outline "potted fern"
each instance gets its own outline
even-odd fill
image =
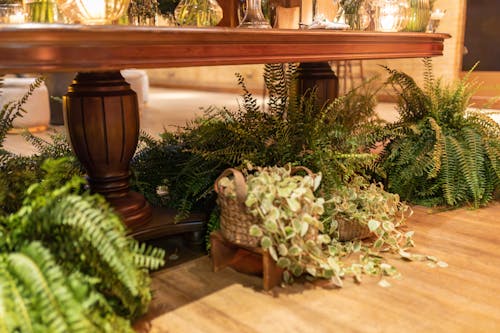
[[[424,59],[424,87],[419,87],[410,76],[402,72],[387,68],[389,75],[387,82],[397,92],[398,102],[397,106],[400,118],[396,123],[388,125],[383,138],[387,143],[380,157],[380,164],[385,172],[388,189],[401,195],[403,199],[419,204],[434,206],[439,205],[457,206],[469,204],[475,207],[486,204],[493,199],[500,183],[500,126],[483,112],[469,109],[471,99],[478,84],[469,81],[469,74],[461,80],[448,86],[440,79],[435,79],[432,73],[432,64],[430,59]]]

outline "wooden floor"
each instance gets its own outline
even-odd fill
[[[410,229],[415,230],[416,252],[438,256],[450,265],[446,268],[431,268],[425,263],[394,261],[403,275],[401,280],[390,280],[392,286],[388,288],[379,287],[376,279],[367,279],[360,286],[348,281],[343,289],[326,289],[312,286],[296,285],[285,289],[276,287],[270,295],[260,289],[261,281],[258,277],[247,276],[228,269],[215,273],[211,272],[209,257],[200,258],[171,269],[167,268],[152,275],[155,298],[148,314],[136,326],[139,332],[201,332],[205,333],[246,332],[319,332],[500,332],[500,202],[485,208],[474,210],[463,209],[430,214],[426,208],[416,207],[415,213],[409,221]]]

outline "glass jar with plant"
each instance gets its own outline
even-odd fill
[[[345,23],[349,25],[353,30],[364,30],[370,25],[371,1],[369,0],[339,0],[339,2],[341,9],[338,16],[343,16]]]
[[[425,32],[427,26],[429,22],[432,9],[432,3],[435,1],[425,0],[409,0],[409,4],[408,21],[405,30],[413,32]]]
[[[26,0],[25,4],[28,20],[29,22],[40,23],[55,23],[58,19],[58,9],[57,4],[55,0]]]
[[[215,26],[222,20],[223,14],[222,9],[216,0],[181,0],[175,9],[174,14],[176,22],[182,26],[199,26],[197,27]]]
[[[128,9],[128,20],[130,24],[137,25],[156,25],[156,18],[158,14],[159,9],[157,0],[131,0]]]

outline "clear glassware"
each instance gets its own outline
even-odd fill
[[[439,25],[441,20],[444,16],[446,11],[445,10],[435,9],[431,14],[428,26],[426,32],[435,33]]]
[[[25,5],[27,17],[27,21],[37,23],[54,23],[58,21],[58,11],[57,4],[55,0],[26,0]]]
[[[175,9],[174,14],[176,22],[182,26],[199,26],[197,27],[215,26],[222,20],[223,14],[222,9],[216,0],[181,0]]]
[[[413,32],[425,32],[431,15],[431,6],[429,0],[409,0],[409,5],[408,22],[405,30]]]
[[[372,0],[339,0],[335,2],[340,5],[340,7],[337,16],[337,20],[345,23],[349,25],[352,30],[365,30],[369,28],[371,24],[371,16]]]
[[[0,23],[9,24],[17,24],[24,23],[26,16],[22,4],[0,4]]]
[[[408,17],[408,10],[409,6],[407,0],[379,0],[374,3],[375,9],[375,28],[377,31],[388,32],[395,32],[400,31],[405,28],[407,23]]]
[[[56,0],[60,10],[69,23],[79,23],[93,25],[110,24],[119,19],[126,11],[131,0]]]
[[[157,0],[131,0],[130,4],[128,8],[128,20],[129,24],[141,26],[152,26],[156,25],[157,18],[159,9],[158,7],[159,5]]]
[[[271,27],[270,23],[265,17],[262,10],[262,5],[261,0],[246,0],[246,9],[245,14],[238,27],[241,28],[251,28],[266,29],[270,29]]]

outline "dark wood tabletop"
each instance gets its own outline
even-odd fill
[[[24,24],[20,25],[0,25],[0,72],[37,72],[115,70],[126,68],[149,68],[268,63],[277,62],[317,62],[333,60],[354,59],[411,58],[443,55],[443,41],[451,36],[445,34],[364,32],[319,30],[281,30],[275,29],[263,30],[228,28],[198,28],[70,25],[50,24]]]

